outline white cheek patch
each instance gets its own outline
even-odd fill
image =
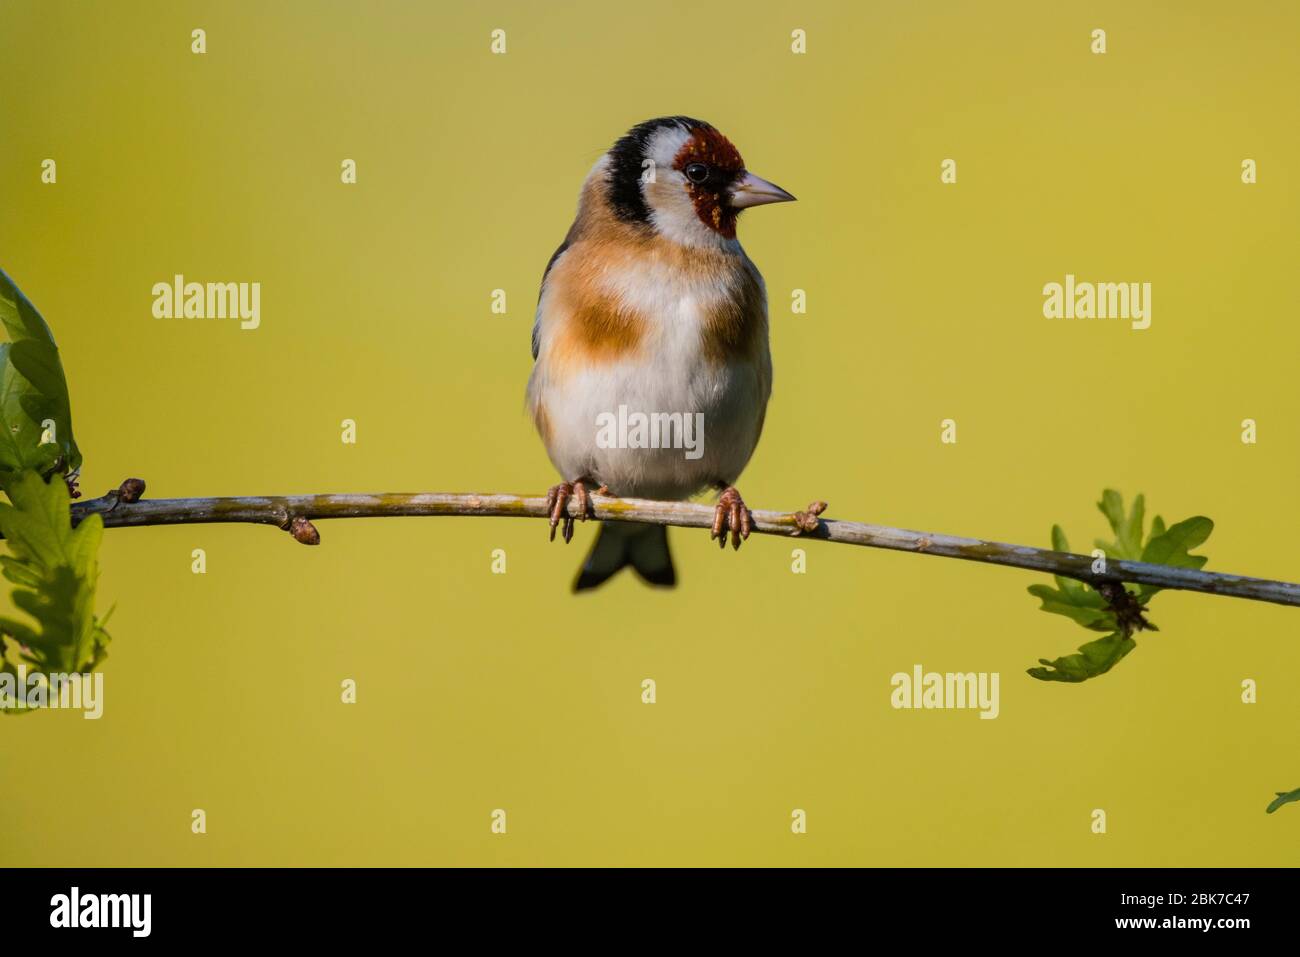
[[[652,136],[647,145],[646,158],[654,162],[654,182],[642,182],[642,194],[651,213],[652,224],[666,238],[684,245],[695,246],[726,247],[730,242],[713,231],[700,221],[687,188],[685,175],[673,168],[677,155],[692,137],[688,131],[675,126],[661,129]]]

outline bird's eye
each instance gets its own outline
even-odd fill
[[[698,184],[703,182],[709,177],[709,168],[706,164],[700,163],[691,163],[685,167],[684,173],[691,182]]]

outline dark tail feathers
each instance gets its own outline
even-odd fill
[[[677,583],[668,545],[666,526],[615,523],[602,523],[596,540],[573,586],[575,592],[592,589],[602,584],[625,566],[631,566],[645,582],[654,586],[671,587]]]

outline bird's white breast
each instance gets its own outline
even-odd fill
[[[705,321],[727,297],[738,297],[745,270],[752,269],[737,245],[734,270],[690,271],[653,258],[626,260],[598,274],[599,292],[647,319],[647,327],[635,350],[623,357],[582,363],[559,372],[548,359],[548,341],[555,326],[569,319],[545,288],[539,306],[541,346],[529,389],[530,401],[543,404],[550,429],[548,453],[566,480],[588,476],[608,485],[613,494],[660,498],[684,498],[717,481],[734,482],[753,452],[769,390],[770,374],[765,328],[761,360],[735,359],[722,362],[706,353]],[[702,455],[690,459],[683,448],[602,448],[597,440],[602,413],[617,416],[622,405],[630,412],[702,414]]]

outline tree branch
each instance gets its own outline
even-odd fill
[[[129,479],[119,491],[72,505],[73,523],[99,513],[108,527],[217,523],[264,523],[290,531],[299,542],[316,545],[320,538],[311,520],[391,516],[487,516],[548,518],[545,498],[500,494],[407,493],[314,495],[138,500],[144,484]],[[1300,606],[1299,584],[1138,562],[1107,559],[1105,574],[1094,574],[1092,556],[861,523],[817,518],[817,508],[805,512],[753,511],[754,528],[758,533],[882,548],[1021,568],[1069,577],[1096,587],[1112,582],[1126,582]],[[711,528],[715,512],[712,505],[593,496],[594,519],[693,528]],[[568,501],[568,514],[578,517],[576,500]]]

